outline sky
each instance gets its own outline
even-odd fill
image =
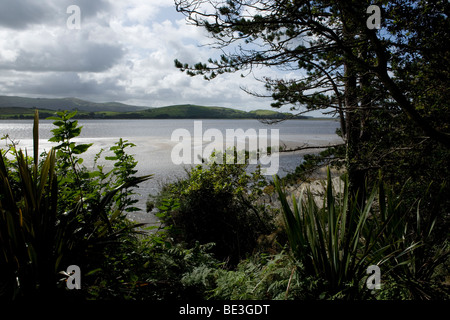
[[[263,76],[276,76],[278,71],[271,69],[257,69],[243,77],[238,73],[222,75],[210,81],[206,81],[201,76],[191,77],[175,68],[173,60],[177,59],[184,63],[206,62],[209,57],[217,57],[220,53],[208,46],[211,41],[203,29],[187,24],[184,16],[176,11],[173,0],[0,0],[0,95],[59,98],[73,97],[96,102],[108,102],[113,101],[149,107],[158,107],[176,104],[193,104],[228,107],[249,111],[257,109],[270,109],[271,99],[254,97],[243,91],[242,87],[265,94],[264,85],[255,78]],[[74,28],[74,11],[67,9],[74,5],[78,6],[81,18],[79,28]]]

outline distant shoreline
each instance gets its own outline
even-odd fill
[[[76,117],[71,118],[77,120],[109,120],[107,121],[116,120],[274,120],[276,119],[260,118],[163,118],[165,119],[157,118],[94,118]],[[306,121],[304,120],[311,121],[339,121],[339,119],[333,118],[322,118],[310,117],[312,118],[296,119],[298,118],[288,119],[284,119],[281,121]],[[30,120],[34,119],[31,117],[14,118],[8,117],[2,117],[0,114],[0,121],[13,121]],[[49,117],[42,117],[41,115],[40,120],[46,120],[53,121],[46,118]]]
[[[77,111],[77,114],[72,118],[79,120],[173,120],[177,119],[192,120],[259,120],[275,121],[298,120],[334,120],[338,122],[339,118],[313,117],[283,113],[271,110],[266,110],[244,111],[230,108],[184,105],[178,105],[165,107],[149,109],[140,111],[119,112],[113,111],[95,111],[69,110],[69,112]],[[0,120],[33,120],[36,108],[11,107],[2,107],[0,110]],[[39,112],[39,119],[44,120],[57,114],[58,110],[41,109],[37,109]]]
[[[339,121],[339,118],[316,117],[304,116],[292,116],[285,113],[269,110],[244,111],[226,108],[207,107],[197,106],[193,108],[189,106],[169,106],[137,112],[123,112],[87,111],[69,110],[68,112],[78,111],[72,119],[83,120],[260,120],[275,121],[298,120],[330,120]],[[9,108],[0,108],[0,120],[33,120],[36,109],[32,108],[13,107]],[[45,120],[56,115],[57,110],[39,109],[39,119]]]

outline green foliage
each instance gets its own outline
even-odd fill
[[[70,120],[76,113],[61,112],[54,118],[56,127],[52,141],[61,143],[45,155],[43,160],[39,162],[38,149],[38,112],[36,111],[33,131],[34,157],[30,159],[14,146],[9,150],[14,160],[6,160],[6,153],[2,151],[0,157],[0,231],[1,253],[0,296],[5,299],[58,298],[65,291],[58,291],[58,271],[64,271],[70,264],[76,264],[87,274],[96,269],[105,259],[102,251],[119,243],[122,238],[128,236],[137,225],[126,222],[122,213],[123,205],[121,201],[126,194],[123,190],[127,190],[148,179],[150,177],[125,177],[122,172],[130,173],[128,162],[123,158],[117,159],[119,171],[112,172],[110,177],[117,177],[115,184],[101,183],[95,179],[98,175],[87,172],[78,156],[87,150],[89,144],[77,145],[70,140],[79,135],[81,130],[76,121]],[[124,145],[119,143],[119,150],[123,150]],[[117,194],[123,195],[116,199]]]
[[[166,186],[160,197],[159,204],[163,222],[172,226],[170,233],[178,241],[183,241],[191,245],[197,241],[203,244],[212,242],[216,244],[214,251],[219,259],[229,259],[230,263],[234,264],[254,250],[259,236],[266,233],[270,233],[273,229],[271,213],[264,203],[258,203],[257,200],[261,195],[266,182],[258,167],[252,174],[246,172],[248,166],[244,164],[229,165],[213,162],[208,165],[199,165],[190,171],[187,178]]]
[[[127,185],[137,178],[134,175],[138,172],[135,169],[137,163],[132,155],[128,154],[126,149],[136,146],[134,144],[120,138],[118,142],[109,149],[114,155],[105,156],[105,160],[114,161],[113,168],[109,171],[105,172],[105,165],[99,165],[98,162],[104,150],[101,150],[96,156],[94,162],[94,170],[89,170],[83,163],[83,159],[79,156],[88,150],[92,144],[77,144],[71,140],[80,135],[82,127],[78,126],[78,120],[71,120],[76,114],[76,112],[69,113],[66,111],[57,113],[58,117],[52,117],[49,119],[56,120],[52,123],[58,128],[52,130],[54,137],[49,140],[60,144],[54,148],[57,150],[58,168],[60,172],[60,184],[64,191],[61,196],[66,197],[60,200],[68,205],[80,199],[84,202],[94,201],[98,201],[99,197],[115,189],[120,187],[120,190],[114,194],[111,204],[115,204],[117,210],[128,212],[140,210],[132,206],[138,201],[132,199],[133,191]]]
[[[114,188],[130,181],[137,172],[136,167],[137,163],[132,155],[129,155],[125,149],[129,147],[135,147],[134,144],[120,138],[118,142],[114,146],[110,147],[110,151],[113,151],[114,155],[115,156],[105,157],[106,160],[115,161],[113,170],[107,175],[115,178],[110,180],[110,184],[109,188]],[[133,206],[138,200],[130,198],[134,193],[130,188],[124,188],[115,196],[114,201],[117,205],[117,207],[122,209],[126,212],[140,211],[141,210]]]
[[[417,263],[424,262],[418,250],[426,243],[426,237],[410,237],[411,229],[404,221],[405,217],[411,212],[412,207],[404,206],[399,197],[395,197],[391,191],[385,192],[385,186],[381,182],[370,193],[364,207],[360,208],[353,198],[349,195],[347,182],[345,179],[343,194],[337,200],[333,194],[330,174],[328,171],[328,177],[326,193],[321,208],[317,205],[311,191],[306,192],[306,200],[300,195],[299,204],[294,196],[292,200],[293,212],[281,187],[279,180],[275,177],[275,185],[281,201],[290,246],[296,259],[304,265],[306,273],[325,280],[323,291],[331,297],[344,297],[348,299],[362,298],[369,295],[362,282],[367,268],[371,265],[387,266],[383,275],[388,275],[397,268],[416,270]],[[420,279],[410,271],[406,275],[402,272],[398,273],[396,277],[408,278],[411,283]],[[442,253],[435,260],[425,259],[428,264],[433,261],[439,264],[447,257],[448,253]],[[432,230],[432,221],[423,235],[429,236]],[[407,285],[407,290],[414,290],[413,286]],[[375,207],[376,197],[379,201]],[[428,282],[422,277],[420,281]],[[418,222],[420,216],[417,210]],[[429,270],[431,275],[434,270]]]
[[[266,254],[256,255],[241,261],[235,270],[214,269],[200,270],[201,277],[196,277],[209,279],[210,284],[213,278],[215,286],[209,291],[208,299],[219,300],[280,300],[303,299],[310,299],[314,297],[314,292],[317,288],[317,281],[305,274],[301,265],[296,262],[284,251],[276,255],[272,256]],[[194,278],[197,273],[194,272],[186,277],[185,280]]]
[[[442,193],[430,196],[430,188],[411,206],[403,194],[408,188],[408,182],[401,191],[394,196],[393,190],[388,188],[380,188],[380,219],[385,220],[389,213],[392,217],[383,234],[385,241],[384,245],[388,245],[395,251],[404,253],[393,258],[390,263],[391,267],[389,274],[394,284],[388,284],[385,293],[390,291],[393,287],[403,292],[407,299],[417,299],[426,300],[433,299],[450,298],[450,287],[442,285],[448,272],[442,273],[439,269],[444,268],[450,256],[450,248],[447,240],[437,243],[435,235],[436,231],[436,224],[440,215],[438,204],[429,208],[427,203],[428,210],[435,210],[432,216],[422,214],[423,203],[430,198],[438,200]],[[411,243],[421,244],[412,251],[407,250]],[[416,220],[405,219],[413,214]],[[411,208],[410,212],[404,213],[407,207]],[[394,241],[401,238],[401,241]]]
[[[71,120],[76,114],[76,112],[70,112],[65,111],[57,113],[58,116],[48,118],[55,121],[52,123],[57,127],[52,130],[53,137],[48,140],[59,144],[55,147],[57,158],[57,170],[60,174],[58,176],[60,188],[62,189],[60,193],[60,203],[61,207],[68,207],[73,206],[79,201],[85,197],[85,190],[88,185],[88,173],[86,168],[82,166],[83,160],[79,155],[85,152],[93,144],[84,144],[78,145],[71,140],[80,135],[82,127],[78,127],[78,120]]]
[[[38,114],[35,118],[33,156],[28,156],[12,140],[8,150],[0,150],[0,295],[4,299],[53,299],[78,296],[84,299],[139,300],[190,299],[278,299],[449,299],[449,286],[442,283],[448,281],[449,245],[442,237],[441,217],[445,214],[447,185],[443,183],[427,183],[425,190],[414,178],[388,188],[395,179],[395,172],[389,170],[376,180],[375,187],[363,192],[368,195],[362,207],[349,193],[346,175],[342,194],[334,194],[329,171],[325,195],[320,204],[309,191],[297,201],[289,202],[276,176],[274,185],[280,200],[290,250],[260,253],[262,237],[272,237],[278,226],[274,217],[275,209],[264,202],[262,195],[271,189],[258,168],[250,173],[247,164],[224,165],[211,162],[192,168],[186,178],[165,186],[154,202],[158,217],[166,224],[149,234],[136,233],[137,225],[126,219],[126,212],[134,210],[133,187],[151,177],[136,177],[136,160],[126,152],[135,145],[121,138],[103,159],[112,162],[112,166],[100,164],[105,151],[96,154],[93,168],[88,170],[81,158],[91,145],[72,142],[82,132],[72,113],[62,112],[53,118],[55,126],[53,141],[59,144],[47,153],[38,156]],[[57,274],[71,264],[80,265],[82,272],[82,290],[68,291]],[[382,273],[382,289],[372,294],[365,288],[366,268],[373,264],[380,265]],[[324,163],[332,154],[327,152],[307,159],[302,174],[311,166]],[[441,159],[444,153],[435,156]]]
[[[20,194],[12,188],[10,175],[2,154],[0,157],[0,178],[1,182],[0,189],[0,246],[1,250],[0,261],[0,296],[9,299],[24,295],[34,295],[36,291],[47,293],[55,288],[56,282],[55,276],[63,251],[65,224],[58,230],[54,229],[57,222],[57,187],[55,173],[55,155],[53,151],[48,154],[43,163],[39,174],[35,165],[31,169],[22,151],[15,151],[19,177],[18,188],[23,192]]]
[[[201,245],[197,243],[188,248],[180,244],[172,244],[164,233],[156,235],[149,235],[134,238],[129,241],[122,241],[120,246],[106,252],[107,258],[101,269],[92,276],[96,279],[88,289],[88,299],[105,300],[132,300],[136,301],[194,299],[206,299],[206,279],[203,279],[205,283],[198,281],[187,281],[183,279],[200,268],[213,269],[219,268],[220,264],[209,252],[213,244]]]
[[[349,177],[350,199],[358,195],[357,204],[363,208],[373,194],[365,185],[377,185],[379,171],[383,171],[383,181],[392,188],[390,212],[400,212],[400,216],[390,219],[391,232],[399,237],[388,244],[392,250],[403,250],[413,243],[421,243],[420,247],[408,254],[404,254],[393,271],[392,279],[407,286],[408,295],[415,298],[427,298],[427,290],[421,290],[419,277],[431,281],[437,265],[441,265],[446,256],[442,244],[448,241],[450,198],[441,196],[450,192],[448,181],[450,164],[449,56],[447,41],[449,30],[448,14],[450,6],[449,1],[383,1],[378,4],[382,11],[381,31],[367,28],[365,12],[371,1],[257,1],[251,2],[210,0],[203,2],[176,0],[176,8],[193,24],[204,29],[213,38],[212,45],[223,50],[220,57],[191,65],[175,60],[175,66],[190,76],[202,75],[209,80],[225,73],[251,69],[256,66],[276,67],[299,71],[300,79],[275,79],[265,76],[261,80],[274,100],[273,107],[287,106],[304,111],[333,108],[341,122],[341,135],[345,142],[344,150],[328,150],[318,155],[308,155],[296,171],[284,180],[293,183],[305,180],[309,172],[318,166],[330,164],[339,158],[344,160]],[[375,220],[367,219],[369,225],[379,228]],[[424,226],[433,233],[424,232]]]
[[[213,243],[203,244],[197,242],[193,245],[189,247],[178,244],[173,245],[167,242],[163,245],[155,248],[153,262],[154,277],[159,278],[159,285],[154,286],[155,290],[161,298],[184,299],[205,299],[207,296],[207,290],[213,281],[212,277],[202,276],[200,281],[187,281],[188,275],[194,274],[200,269],[216,269],[221,268],[222,263],[217,260],[212,252],[214,245]]]

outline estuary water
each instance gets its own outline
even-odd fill
[[[157,194],[163,184],[177,179],[186,175],[186,170],[195,164],[176,164],[173,160],[173,151],[176,146],[180,146],[181,138],[172,138],[173,132],[183,132],[190,135],[192,139],[200,132],[200,136],[208,132],[222,133],[222,137],[215,135],[214,143],[224,145],[230,141],[226,131],[241,129],[248,134],[248,141],[254,139],[258,140],[258,135],[266,130],[268,137],[274,137],[272,130],[278,130],[280,146],[291,148],[298,146],[319,146],[335,144],[343,141],[335,133],[340,123],[335,120],[290,120],[274,124],[266,124],[256,120],[168,120],[79,120],[79,125],[83,126],[81,135],[73,140],[78,143],[94,143],[83,156],[85,167],[92,168],[95,156],[100,150],[104,149],[103,157],[112,154],[109,149],[121,138],[136,145],[128,150],[138,162],[137,169],[137,175],[154,174],[153,178],[142,184],[137,190],[138,207],[143,211],[130,214],[130,218],[135,221],[156,224],[157,220],[152,213],[145,213],[145,204],[149,194]],[[33,120],[0,120],[0,138],[7,134],[23,149],[27,149],[30,155],[33,151],[32,136]],[[302,152],[280,153],[278,159],[277,174],[281,177],[293,170],[301,162],[303,154],[314,152],[314,149]],[[40,152],[50,149],[54,144],[47,140],[53,136],[51,130],[57,128],[48,120],[41,120],[39,126]],[[203,139],[200,144],[192,143],[192,159],[208,145],[214,141]],[[112,161],[104,161],[106,168],[112,165]],[[0,144],[0,148],[5,148],[6,143],[2,140]],[[252,132],[257,134],[251,136]]]

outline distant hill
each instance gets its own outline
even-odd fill
[[[271,118],[284,118],[289,115],[273,111],[269,111],[261,110],[248,112],[230,108],[210,106],[203,106],[186,104],[188,105],[175,105],[145,110],[139,112],[139,115],[144,118],[166,119],[196,119],[200,118],[211,119],[237,119],[260,118],[269,116]],[[137,113],[129,113],[135,115]]]
[[[259,110],[248,112],[230,108],[211,106],[203,106],[187,104],[185,105],[175,105],[144,110],[136,112],[118,113],[110,113],[98,112],[96,117],[115,118],[153,119],[260,119],[264,118],[277,119],[282,119],[292,117],[292,115],[269,110]],[[308,117],[297,117],[297,119],[304,119]]]
[[[106,111],[117,112],[125,112],[138,111],[148,109],[147,107],[129,105],[116,102],[97,103],[74,98],[31,98],[12,96],[0,96],[0,108],[10,108],[14,107],[29,108],[34,108],[50,110],[76,110],[90,112]],[[4,110],[0,109],[0,113]]]
[[[123,104],[115,102],[105,103],[95,103],[74,98],[53,99],[43,98],[28,98],[5,96],[0,96],[0,119],[28,119],[33,117],[35,107],[39,110],[40,117],[44,119],[53,115],[57,110],[78,110],[76,118],[83,119],[279,119],[292,118],[291,114],[278,112],[273,110],[257,110],[248,112],[230,108],[211,106],[203,106],[187,104],[183,105],[177,105],[155,108],[147,108]],[[305,119],[310,117],[298,116],[294,119]]]

